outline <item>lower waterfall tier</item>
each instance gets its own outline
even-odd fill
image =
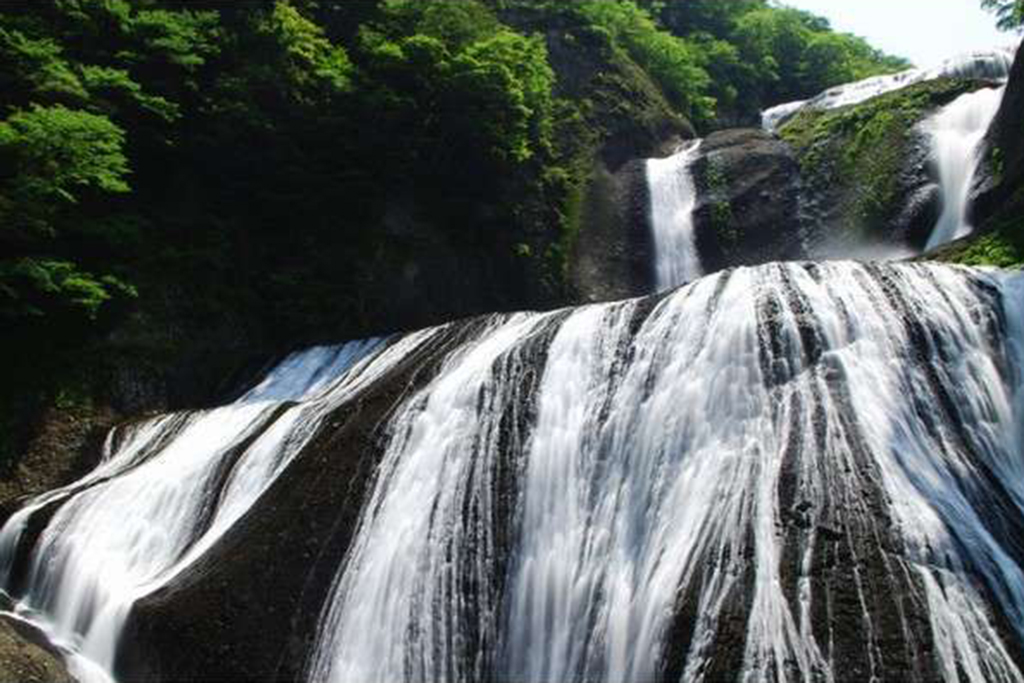
[[[495,315],[386,339],[294,354],[236,403],[211,411],[160,416],[113,431],[102,465],[84,480],[30,502],[0,532],[0,576],[23,616],[36,622],[79,663],[72,671],[84,679],[170,680],[451,681],[661,680],[710,681],[1024,681],[1024,461],[1021,457],[1024,277],[934,265],[870,265],[836,262],[776,264],[723,271],[665,295],[541,314]]]

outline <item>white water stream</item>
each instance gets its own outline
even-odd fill
[[[34,546],[25,594],[17,597],[16,614],[41,628],[56,646],[66,653],[71,673],[85,683],[111,682],[119,637],[132,603],[170,581],[210,548],[257,500],[315,433],[326,415],[397,362],[434,333],[427,330],[388,346],[381,340],[355,342],[339,347],[318,347],[288,357],[257,386],[233,404],[212,410],[168,415],[122,427],[109,434],[100,466],[79,482],[41,496],[11,517],[0,532],[0,584],[9,589],[12,563],[30,518],[49,507],[60,505]]]
[[[968,217],[971,185],[980,160],[981,142],[998,110],[1005,87],[983,89],[963,95],[922,123],[922,129],[930,138],[932,159],[937,172],[942,201],[941,214],[926,244],[926,251],[968,234],[972,231]],[[832,88],[809,100],[785,103],[762,112],[762,126],[770,131],[775,131],[787,120],[803,109],[828,110],[856,104],[889,92],[941,77],[980,78],[1006,82],[1018,46],[1012,46],[987,52],[972,53],[954,57],[931,69],[912,69],[895,74],[879,76]]]
[[[985,89],[963,95],[921,124],[931,140],[932,157],[937,169],[943,203],[942,213],[926,245],[929,250],[970,233],[972,229],[969,223],[968,214],[971,185],[980,160],[982,148],[981,143],[998,110],[1005,87]]]
[[[650,195],[650,212],[655,260],[655,291],[662,292],[692,281],[703,274],[695,240],[693,225],[693,212],[698,198],[690,167],[698,157],[700,140],[689,142],[673,155],[662,159],[649,159],[646,163],[647,184]]]
[[[435,382],[409,401],[391,427],[393,434],[353,545],[324,614],[308,674],[315,682],[445,681],[654,680],[660,676],[674,616],[688,604],[694,613],[682,680],[704,681],[721,667],[736,669],[740,680],[834,680],[844,666],[837,643],[845,635],[822,632],[812,617],[836,600],[829,591],[847,591],[861,607],[858,619],[834,627],[856,630],[865,681],[892,678],[873,632],[930,643],[920,654],[940,681],[1024,681],[986,601],[992,598],[1013,625],[1012,639],[1024,637],[1024,574],[1001,524],[1024,513],[1024,461],[1021,457],[1021,343],[1024,339],[1023,281],[939,266],[868,266],[839,263],[774,265],[705,277],[662,300],[634,334],[640,301],[578,309],[569,316],[516,316],[496,325],[451,357]],[[520,452],[503,444],[510,394],[524,385],[537,343],[551,328],[532,429]],[[515,535],[506,556],[500,552],[493,513],[502,494],[500,471],[515,472]],[[843,584],[823,590],[819,556],[841,547],[852,553]],[[737,650],[715,651],[738,604],[743,611]],[[781,501],[791,487],[808,524],[784,531],[793,511]],[[892,615],[892,601],[920,607],[928,626]],[[891,556],[872,560],[871,548],[891,537]],[[1005,336],[990,333],[1003,319]]]
[[[762,126],[769,131],[775,131],[787,120],[802,109],[827,110],[859,103],[880,95],[912,85],[942,77],[973,78],[1004,80],[1008,77],[1016,49],[1016,45],[990,51],[970,53],[950,58],[936,67],[927,69],[910,69],[899,73],[877,76],[851,83],[833,87],[810,99],[779,104],[762,112]]]
[[[1024,681],[1015,653],[1024,637],[1024,574],[1018,534],[1024,527],[1024,278],[936,265],[868,265],[836,262],[740,268],[700,279],[655,302],[642,299],[549,313],[496,316],[471,326],[422,388],[407,397],[384,426],[384,449],[351,544],[328,593],[305,675],[313,682],[631,680],[834,681],[854,671],[865,680],[894,680],[920,669],[918,679],[965,682]],[[325,423],[325,416],[435,339],[436,329],[394,339],[320,348],[290,357],[238,403],[210,411],[166,415],[114,430],[101,466],[81,482],[38,498],[9,520],[0,534],[1,577],[8,590],[30,518],[46,526],[32,548],[17,610],[67,652],[73,674],[83,681],[111,681],[122,626],[134,602],[192,566],[259,498]]]

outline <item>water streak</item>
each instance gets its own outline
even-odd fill
[[[71,672],[79,681],[113,681],[113,669],[121,631],[133,603],[184,571],[249,510],[318,429],[325,417],[343,402],[376,379],[434,333],[427,330],[387,346],[383,340],[360,341],[337,347],[319,347],[289,356],[256,387],[233,404],[212,410],[168,415],[115,429],[107,439],[103,460],[97,469],[73,485],[42,495],[13,516],[0,532],[0,576],[6,589],[15,592],[17,614],[37,624],[67,656]],[[31,519],[57,508],[34,544],[24,587],[12,587],[12,570]]]
[[[527,316],[501,321],[451,357],[436,381],[397,416],[373,494],[364,507],[356,541],[333,589],[309,671],[312,681],[445,680],[767,680],[834,680],[856,670],[866,679],[972,681],[1024,681],[1013,653],[1024,634],[1024,575],[1015,534],[1024,528],[1024,466],[1021,462],[1021,345],[1024,340],[1024,281],[938,265],[868,266],[839,262],[743,268],[704,278],[664,298],[649,314],[640,301],[578,309],[567,317]],[[527,367],[544,362],[528,438],[506,440],[514,391],[529,387]],[[510,522],[495,512],[510,494],[516,501]]]
[[[432,355],[431,375],[389,415],[370,493],[361,505],[355,536],[331,584],[305,674],[313,682],[627,680],[743,681],[874,680],[1021,682],[1024,633],[1024,371],[1024,277],[927,264],[876,265],[835,262],[777,264],[720,272],[659,297],[539,314],[496,315],[466,324]],[[286,360],[238,402],[215,410],[161,416],[114,430],[99,468],[76,484],[39,497],[0,531],[3,583],[19,600],[18,615],[40,625],[68,654],[73,673],[82,681],[109,681],[122,625],[134,602],[188,569],[252,508],[337,409],[417,354],[439,333],[431,329],[394,339],[314,349]]]
[[[931,249],[971,233],[968,214],[971,187],[981,156],[981,143],[1000,106],[1006,86],[964,94],[922,124],[931,142],[933,161],[937,170],[943,204],[942,213],[927,242],[926,249]]]
[[[693,210],[698,198],[690,166],[698,158],[700,141],[692,141],[672,156],[662,159],[649,159],[645,165],[650,196],[650,210],[655,256],[655,279],[656,291],[661,292],[692,281],[703,274],[695,241],[693,225]]]
[[[378,469],[378,484],[365,506],[358,533],[321,626],[322,642],[312,658],[311,679],[343,682],[413,680],[467,681],[488,680],[485,658],[492,651],[498,605],[489,587],[496,574],[495,509],[502,485],[500,464],[494,456],[502,439],[502,421],[506,409],[516,410],[516,389],[532,364],[514,351],[525,351],[528,340],[542,328],[547,316],[520,315],[498,320],[448,360],[436,380],[408,403],[391,425],[392,441]]]

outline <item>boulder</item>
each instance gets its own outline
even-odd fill
[[[870,257],[877,251],[891,256],[894,250],[918,251],[923,248],[941,211],[941,198],[931,158],[930,141],[920,124],[940,108],[965,93],[996,85],[991,80],[940,78],[893,91],[858,104],[824,111],[802,110],[781,128],[778,135],[793,148],[804,180],[801,198],[801,218],[809,258]]]
[[[799,227],[799,203],[800,171],[794,155],[786,144],[761,129],[732,129],[711,134],[700,144],[700,155],[691,168],[698,197],[693,216],[696,243],[705,272],[713,272],[727,267],[801,258],[804,254]]]
[[[0,681],[7,681],[23,683],[73,683],[74,679],[70,675],[61,657],[55,652],[43,645],[45,638],[24,623],[0,619]]]
[[[397,405],[433,377],[449,349],[486,323],[486,318],[457,323],[427,348],[412,354],[365,392],[330,415],[316,438],[309,443],[262,498],[208,553],[165,586],[135,603],[119,644],[116,671],[119,680],[171,681],[301,681],[323,606],[352,538],[387,436],[380,432]]]

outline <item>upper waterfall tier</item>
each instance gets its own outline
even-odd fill
[[[650,159],[645,163],[650,199],[650,220],[652,228],[655,263],[655,290],[661,292],[692,281],[703,274],[694,236],[693,223],[693,212],[698,198],[690,167],[699,152],[700,140],[689,142],[672,156],[662,159]]]
[[[930,138],[933,162],[937,172],[942,198],[942,212],[926,245],[927,251],[972,232],[968,214],[971,187],[980,159],[982,141],[999,108],[1005,87],[981,90],[963,95],[923,123],[923,128]]]
[[[942,77],[973,78],[1004,80],[1009,76],[1017,45],[984,52],[969,53],[948,59],[936,67],[928,69],[911,69],[894,74],[878,76],[831,88],[810,99],[779,104],[762,112],[762,126],[773,131],[799,111],[806,108],[826,110],[859,103],[882,94],[918,83]]]

